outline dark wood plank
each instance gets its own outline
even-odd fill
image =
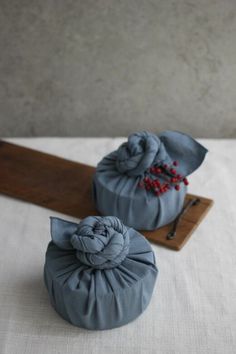
[[[71,161],[55,156],[6,142],[0,140],[0,193],[48,208],[74,217],[83,218],[89,215],[98,215],[93,203],[91,193],[92,177],[96,168],[80,163]],[[177,235],[174,240],[166,240],[166,235],[171,226],[171,224],[154,231],[142,231],[143,234],[151,241],[176,250],[180,250],[211,207],[214,202],[210,199],[199,197],[201,201],[198,205],[191,208],[184,216],[179,225]],[[188,194],[187,199],[196,197],[196,196]]]
[[[94,207],[91,196],[91,181],[94,171],[94,167],[89,166],[60,158],[55,156],[37,151],[27,148],[1,141],[0,144],[0,163],[1,167],[0,174],[0,193],[45,207],[69,215],[82,218],[88,215],[95,215],[97,212]]]

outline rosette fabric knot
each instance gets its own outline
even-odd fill
[[[173,131],[165,131],[157,135],[147,132],[138,132],[130,135],[127,141],[122,144],[117,150],[112,152],[106,156],[98,163],[93,180],[93,194],[96,207],[102,215],[111,215],[116,216],[122,220],[126,225],[139,229],[153,230],[169,223],[174,220],[183,207],[185,197],[187,189],[188,181],[186,177],[196,170],[202,163],[208,150],[190,136],[181,132]],[[143,186],[146,188],[139,188]]]
[[[132,134],[128,137],[128,141],[120,146],[117,151],[116,165],[117,169],[120,173],[125,173],[130,176],[136,176],[143,175],[146,170],[151,166],[159,161],[165,160],[167,156],[164,146],[160,139],[156,135],[145,132],[140,132]]]
[[[44,277],[52,305],[63,318],[77,326],[92,329],[106,329],[120,326],[131,321],[141,314],[147,306],[150,300],[158,271],[156,267],[154,254],[147,240],[135,230],[126,226],[116,217],[105,217],[91,216],[86,218],[79,223],[70,222],[57,218],[51,218],[51,234],[52,240],[48,245],[44,270]]]
[[[129,252],[129,235],[126,228],[117,217],[109,218],[111,217],[93,217],[91,216],[86,218],[78,225],[70,224],[70,229],[71,235],[68,236],[68,222],[64,223],[59,219],[53,219],[52,226],[52,238],[54,242],[63,248],[70,249],[74,249],[76,252],[76,257],[84,264],[99,269],[113,268],[121,263]]]

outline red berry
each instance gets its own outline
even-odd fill
[[[150,185],[153,187],[157,186],[156,185],[155,181],[153,181],[155,180],[151,181]]]
[[[179,191],[180,189],[180,185],[175,185],[175,190]]]
[[[186,186],[189,184],[188,180],[186,179],[188,178],[184,178],[183,181]]]
[[[173,164],[174,166],[178,166],[178,161],[174,161]]]
[[[159,180],[156,179],[155,182],[155,184],[157,187],[161,185],[160,184]]]

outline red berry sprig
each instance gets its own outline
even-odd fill
[[[175,167],[178,166],[178,161],[173,161],[172,165],[163,164],[163,165],[152,166],[147,172],[144,178],[139,184],[140,188],[144,188],[148,191],[153,191],[156,196],[159,196],[164,193],[168,191],[173,186],[177,192],[180,190],[180,183],[184,183],[187,186],[189,183],[186,177],[184,177],[178,173]],[[161,177],[163,181],[157,178]]]

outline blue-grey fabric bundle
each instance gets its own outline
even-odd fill
[[[178,172],[186,177],[198,168],[203,161],[207,150],[189,135],[175,131],[165,131],[158,135],[147,132],[141,132],[130,135],[127,142],[123,143],[118,149],[105,156],[98,165],[93,180],[93,195],[97,210],[103,215],[113,215],[118,217],[127,225],[136,229],[152,230],[160,227],[173,221],[182,209],[187,188],[182,182],[181,189],[177,192],[173,187],[167,192],[158,197],[150,191],[138,187],[149,167],[172,163],[175,159],[179,161]]]
[[[116,217],[90,217],[86,218],[78,224],[55,218],[51,218],[51,232],[52,240],[48,245],[44,270],[44,277],[52,305],[55,309],[64,319],[77,326],[89,329],[108,329],[121,326],[133,320],[145,310],[150,300],[158,272],[154,254],[149,243],[145,238],[132,228],[127,227]]]

